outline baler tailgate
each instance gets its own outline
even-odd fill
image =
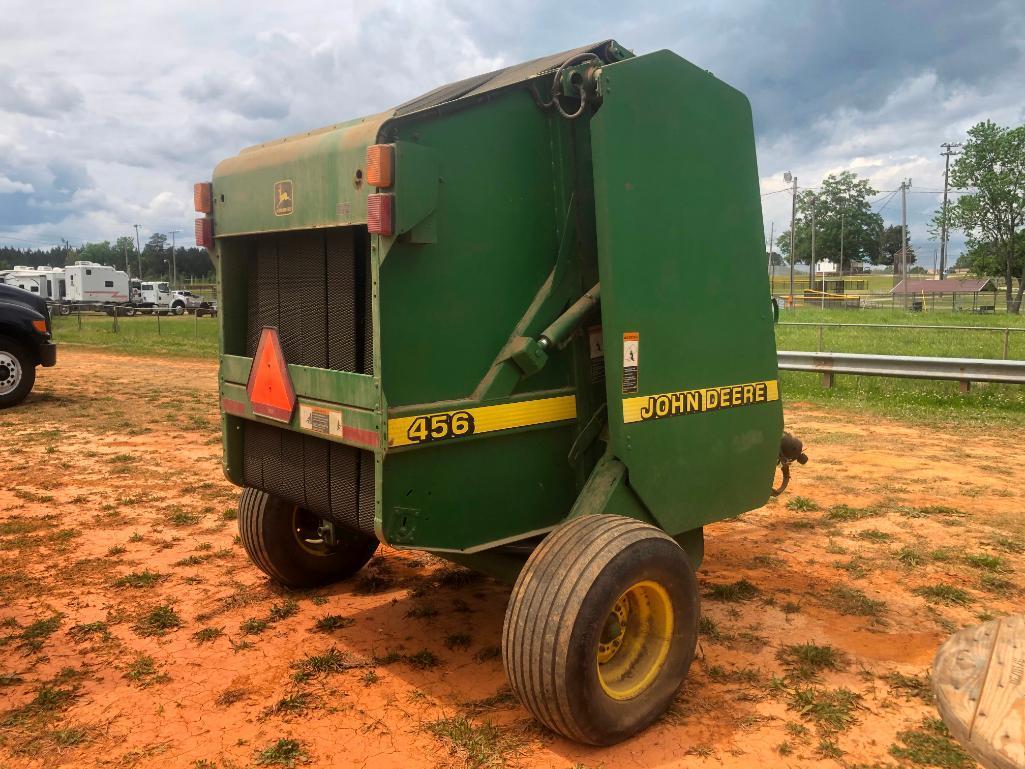
[[[677,533],[757,507],[768,497],[782,426],[767,279],[763,263],[760,207],[751,113],[746,97],[665,50],[603,67],[599,81],[603,104],[591,121],[596,217],[610,436],[613,453],[627,464],[629,484],[668,533]]]

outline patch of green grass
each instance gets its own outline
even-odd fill
[[[167,519],[170,524],[177,526],[192,526],[199,522],[201,517],[197,514],[179,509],[175,509],[168,515]]]
[[[268,614],[268,621],[275,622],[294,616],[298,611],[299,606],[297,601],[293,599],[287,599],[281,603],[273,604]]]
[[[193,633],[192,637],[198,644],[202,644],[210,642],[224,635],[222,628],[214,627],[207,627]]]
[[[455,567],[450,567],[441,571],[437,576],[437,583],[443,587],[459,588],[480,582],[483,578],[483,575],[470,569]]]
[[[299,714],[307,712],[316,704],[317,700],[313,695],[307,692],[299,692],[280,698],[274,705],[269,707],[264,711],[264,715],[278,715]]]
[[[785,564],[785,560],[777,556],[765,554],[758,554],[753,557],[752,561],[757,566],[767,568],[782,568]]]
[[[0,687],[12,686],[21,684],[25,681],[21,676],[15,673],[0,673]]]
[[[995,535],[988,540],[995,547],[1007,553],[1018,554],[1025,552],[1025,545],[1020,541],[1004,535]]]
[[[345,616],[344,615],[328,615],[318,618],[315,623],[315,629],[319,632],[329,632],[350,627],[355,624],[355,620]]]
[[[164,579],[165,575],[146,569],[140,572],[131,572],[117,579],[113,583],[115,587],[124,588],[124,587],[140,589],[141,588],[151,588]]]
[[[95,622],[79,624],[72,627],[67,631],[74,641],[80,642],[85,640],[90,637],[97,635],[107,636],[109,633],[107,623],[102,621],[93,621]]]
[[[706,592],[705,597],[715,600],[730,602],[740,602],[750,600],[760,594],[759,588],[747,580],[743,578],[735,582],[722,584],[712,584]]]
[[[75,317],[53,317],[54,338],[61,344],[76,347],[84,347],[123,352],[135,356],[139,355],[169,357],[215,358],[218,350],[217,320],[205,317],[197,319],[185,316],[159,318],[159,335],[156,316],[143,316],[119,320],[119,333],[113,333],[113,318],[83,316],[81,330]]]
[[[89,731],[83,728],[73,727],[54,730],[51,735],[54,742],[58,747],[73,747],[81,744],[87,741],[89,737]]]
[[[838,760],[845,754],[839,747],[835,740],[823,736],[816,748],[816,753],[819,757]]]
[[[156,607],[141,617],[133,627],[136,633],[143,637],[154,636],[162,636],[168,632],[182,627],[184,623],[174,608],[171,604],[164,604]]]
[[[187,567],[200,565],[211,558],[211,555],[200,555],[192,554],[171,564],[176,567]]]
[[[893,540],[893,535],[876,529],[868,529],[860,532],[855,536],[858,538],[873,542],[887,542]]]
[[[127,551],[127,547],[120,545],[116,545],[109,548],[106,554],[109,557],[114,557],[125,554]]]
[[[971,595],[961,588],[943,583],[933,585],[923,586],[913,590],[913,592],[931,602],[936,602],[949,605],[966,606],[972,603],[973,599]]]
[[[280,738],[269,746],[257,751],[254,757],[257,766],[280,766],[292,769],[299,763],[310,763],[310,758],[302,743],[298,740],[286,738]]]
[[[452,752],[458,755],[469,769],[504,766],[512,755],[522,747],[522,742],[518,737],[488,722],[476,724],[464,715],[436,720],[426,724],[427,731],[447,744]]]
[[[891,691],[898,693],[907,698],[915,698],[931,704],[934,698],[933,692],[929,680],[928,672],[925,676],[908,675],[895,671],[883,676]]]
[[[394,581],[390,576],[378,572],[362,574],[356,581],[354,587],[354,592],[358,594],[372,594],[384,591],[393,586]]]
[[[830,733],[846,730],[857,721],[855,711],[860,706],[861,696],[845,688],[830,690],[797,687],[792,691],[789,705],[790,709],[797,711],[802,718],[814,722],[823,732]]]
[[[980,575],[980,587],[984,590],[991,593],[1002,596],[1017,592],[1015,584],[1008,579],[990,572],[987,572]]]
[[[474,660],[479,663],[483,663],[501,658],[501,647],[496,645],[487,646],[479,650],[474,656]]]
[[[801,496],[794,496],[786,505],[787,509],[800,512],[814,512],[820,510],[819,505],[812,500]]]
[[[248,618],[240,624],[240,631],[246,635],[256,635],[260,634],[270,627],[270,623],[266,618]]]
[[[879,510],[873,507],[865,508],[857,508],[843,504],[839,504],[831,507],[826,514],[825,519],[829,521],[853,521],[880,514]]]
[[[23,647],[32,652],[37,652],[42,648],[46,641],[60,626],[62,618],[60,614],[55,614],[47,618],[34,621],[23,629],[19,636]]]
[[[886,606],[884,601],[869,598],[864,592],[858,589],[840,585],[836,585],[829,589],[823,602],[827,607],[831,608],[844,615],[855,616],[878,617],[885,611]]]
[[[838,561],[833,564],[835,568],[845,571],[854,579],[864,579],[869,573],[869,562],[860,556],[856,556],[845,562]]]
[[[472,641],[471,635],[464,633],[454,633],[447,636],[444,642],[447,649],[465,649],[469,647]]]
[[[165,673],[160,672],[153,657],[146,655],[140,655],[126,667],[124,677],[137,684],[144,687],[154,684],[167,682],[171,678]]]
[[[425,604],[411,607],[405,614],[406,618],[426,619],[436,617],[439,613],[437,609],[433,606]]]
[[[405,661],[412,667],[419,670],[429,670],[440,666],[440,660],[435,654],[430,651],[425,649],[406,656]]]
[[[292,663],[291,667],[295,671],[292,676],[292,680],[299,684],[320,675],[327,675],[353,669],[366,667],[368,663],[355,661],[333,646],[325,652],[313,655],[309,655]]]
[[[890,746],[889,751],[894,758],[907,761],[920,766],[940,767],[940,769],[969,769],[976,765],[974,759],[956,742],[952,739],[946,727],[939,718],[926,717],[917,729],[898,732],[897,743]]]
[[[791,677],[800,680],[808,681],[817,679],[821,672],[828,670],[833,671],[843,670],[847,665],[847,656],[840,650],[828,645],[820,645],[810,642],[800,644],[785,645],[777,652],[777,658]]]
[[[970,554],[965,556],[965,562],[972,567],[983,570],[994,572],[1007,570],[1007,560],[1001,557],[988,554]]]
[[[237,509],[233,507],[225,509],[221,514],[221,519],[224,521],[232,521],[236,520],[238,516]]]

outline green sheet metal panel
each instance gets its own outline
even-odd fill
[[[401,238],[391,243],[380,267],[379,300],[382,386],[391,417],[442,410],[471,397],[554,266],[572,181],[559,158],[568,139],[568,125],[538,109],[527,90],[508,90],[465,109],[415,115],[393,121],[388,128],[388,140],[417,143],[437,156],[441,181],[434,213],[436,243],[413,243]],[[564,421],[550,425],[505,430],[457,440],[409,446],[385,454],[382,490],[382,530],[389,543],[431,549],[467,549],[553,525],[567,515],[577,491],[576,473],[567,459],[577,423]],[[521,383],[516,400],[576,386],[572,348],[555,355],[545,370]],[[403,165],[396,162],[396,179],[404,173]]]
[[[604,66],[599,84],[604,101],[591,122],[597,234],[611,447],[627,466],[629,483],[660,524],[672,535],[758,507],[768,498],[782,431],[782,410],[778,398],[771,400],[778,376],[763,247],[761,210],[750,105],[742,94],[667,50]],[[635,373],[624,368],[624,334],[637,336]],[[763,382],[762,388],[676,396],[687,391]],[[624,422],[624,402],[629,420],[644,415],[661,418]],[[724,400],[730,406],[700,410]]]

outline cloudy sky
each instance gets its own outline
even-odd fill
[[[908,215],[921,262],[931,265],[935,243],[929,242],[924,223],[938,204],[942,180],[941,142],[961,140],[967,127],[987,117],[1007,126],[1025,123],[1025,4],[1020,0],[967,2],[840,0],[628,3],[440,0],[436,2],[318,0],[131,3],[0,0],[0,244],[32,246],[117,238],[141,224],[144,238],[154,231],[182,230],[180,242],[191,243],[191,183],[208,177],[214,164],[245,145],[384,109],[446,82],[612,36],[638,54],[668,47],[747,93],[753,104],[763,194],[781,189],[784,170],[795,172],[801,185],[815,185],[828,173],[851,168],[881,191],[894,190],[903,176],[914,179]],[[772,221],[778,233],[789,221],[789,195],[781,192],[763,197],[766,235]],[[895,195],[882,211],[887,221],[899,221],[899,200]]]

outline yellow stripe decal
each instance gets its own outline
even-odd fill
[[[758,382],[697,389],[663,394],[623,398],[623,423],[633,423],[689,414],[712,411],[774,401],[779,399],[778,379]]]
[[[576,415],[575,395],[557,397],[411,416],[388,419],[388,445],[394,447],[431,442],[508,429],[575,419]]]

